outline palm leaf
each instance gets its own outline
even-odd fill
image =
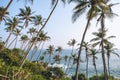
[[[75,22],[78,18],[79,16],[83,14],[86,10],[87,6],[87,2],[80,2],[82,3],[78,3],[76,7],[72,10],[74,10],[74,12],[72,16],[72,21]]]
[[[96,38],[94,38],[89,41],[92,42],[100,40],[98,37]]]

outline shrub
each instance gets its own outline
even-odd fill
[[[84,74],[78,74],[78,80],[87,80]],[[72,80],[75,80],[75,76],[72,76]]]

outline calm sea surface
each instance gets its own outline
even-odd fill
[[[67,72],[69,76],[76,74],[75,73],[76,65],[74,64],[73,66],[73,61],[71,58],[70,65],[69,66],[65,65],[65,62],[63,58],[65,55],[70,56],[71,54],[71,50],[63,50],[61,54],[60,53],[61,59],[60,64],[55,64],[57,63],[51,65],[54,66],[58,66],[63,68],[64,70],[65,71],[68,66],[69,68],[68,72]],[[115,55],[111,54],[110,61],[110,71],[111,75],[116,76],[114,77],[119,77],[120,79],[120,58],[119,58]],[[96,64],[98,73],[101,74],[103,73],[103,64],[102,63],[101,54],[99,54],[95,55],[99,58],[96,59]],[[86,66],[85,57],[85,53],[83,50],[82,53],[81,57],[83,62],[81,62],[80,69],[81,73],[86,73]],[[94,67],[92,61],[92,57],[89,57],[89,67],[88,72],[89,70],[88,74],[89,72],[89,76],[91,76],[95,75],[95,72]],[[40,54],[41,53],[40,55],[44,55],[42,54],[44,51],[46,50],[42,50],[41,52],[40,51],[39,49],[36,54],[34,56],[32,60],[36,60],[37,56],[38,58],[39,52]],[[46,53],[45,60],[46,61],[50,60],[49,59],[48,57],[50,56],[47,54]],[[30,54],[28,57],[28,59],[30,59],[31,53]],[[59,53],[54,53],[54,55],[51,57],[54,58],[52,57],[57,54]],[[51,63],[55,61],[53,59],[52,58]],[[120,52],[120,51],[116,51],[119,52]],[[76,51],[75,53],[77,53]]]

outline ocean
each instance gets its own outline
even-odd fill
[[[68,63],[65,65],[64,55],[65,57],[65,55],[69,56],[71,55],[71,51],[70,49],[66,49],[64,50],[59,54],[61,58],[60,63],[61,64],[54,63],[54,61],[53,57],[57,54],[58,54],[58,52],[54,52],[52,56],[51,57],[51,64],[48,65],[51,66],[56,66],[61,67],[65,72],[66,70],[67,67],[69,68],[67,72],[68,76],[71,76],[75,74],[76,65],[72,63],[74,62],[73,61],[71,58],[69,66],[67,66]],[[110,59],[110,71],[111,75],[116,77],[119,78],[120,78],[120,58],[117,56],[113,54],[111,54]],[[97,56],[96,63],[98,74],[102,74],[103,72],[103,67],[101,55],[100,53],[95,56]],[[81,61],[80,66],[80,72],[85,74],[86,72],[86,68],[85,55],[85,51],[82,51],[81,56],[82,63]],[[89,77],[95,75],[95,72],[94,67],[92,61],[92,57],[89,57],[88,68],[88,72],[89,76],[88,74]],[[36,60],[36,59],[38,56],[40,52],[40,50],[38,50],[34,56],[32,60],[32,61]],[[49,59],[49,54],[46,54],[46,58],[45,56],[44,61],[46,61],[46,63]],[[31,52],[28,56],[27,59],[29,60],[31,56],[32,52],[31,50]],[[45,50],[42,50],[40,55],[44,55],[43,54]],[[116,52],[120,52],[119,50]],[[76,51],[75,53],[77,53]],[[106,63],[107,65],[107,62]]]

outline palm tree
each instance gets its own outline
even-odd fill
[[[103,2],[105,3],[103,4],[100,3],[101,11],[100,17],[99,17],[97,21],[100,22],[101,26],[101,34],[102,38],[101,36],[102,40],[101,42],[102,56],[103,63],[104,71],[104,76],[105,80],[108,80],[108,76],[106,64],[105,57],[104,52],[105,54],[104,49],[104,45],[105,47],[104,42],[104,34],[105,22],[105,18],[108,16],[110,18],[114,17],[112,16],[114,15],[118,15],[114,13],[113,12],[111,8],[113,6],[117,4],[118,3],[114,4],[106,4],[110,1],[108,0],[107,0]],[[104,6],[106,7],[102,7],[102,5]],[[114,37],[114,36],[113,35],[113,37]]]
[[[115,44],[109,43],[105,46],[103,47],[105,48],[107,52],[106,51],[107,55],[107,59],[108,69],[108,73],[110,77],[110,55],[113,54],[117,55],[119,57],[120,57],[119,54],[118,54],[115,52],[115,48],[114,47],[113,49],[114,45]]]
[[[18,35],[20,35],[20,30],[17,28],[16,28],[13,33],[15,36],[15,37],[8,46],[8,48],[13,44],[15,40],[16,40],[14,48],[16,47]]]
[[[5,42],[6,47],[8,42],[8,41],[12,34],[15,28],[21,26],[18,24],[22,22],[20,21],[19,20],[17,17],[13,17],[12,19],[8,18],[10,19],[7,19],[6,25],[9,27],[5,28],[7,32],[11,32],[10,33]]]
[[[90,44],[88,42],[84,42],[83,45],[84,49],[85,47],[86,59],[86,72],[87,80],[88,80],[88,62],[89,58],[88,53],[90,49]]]
[[[99,11],[99,7],[100,9],[98,1],[94,0],[69,0],[69,2],[76,2],[77,4],[74,9],[74,13],[72,17],[74,23],[76,20],[76,19],[88,9],[89,9],[87,13],[87,18],[88,18],[86,26],[83,34],[82,39],[80,44],[81,44],[79,48],[78,55],[78,59],[77,63],[75,76],[75,80],[78,80],[78,73],[80,65],[80,58],[82,49],[82,45],[84,41],[86,33],[88,29],[90,22],[92,19],[94,17],[98,14],[100,10]],[[104,1],[100,1],[101,3]]]
[[[63,50],[61,46],[58,46],[56,50],[54,51],[58,52],[59,55],[62,51]]]
[[[3,19],[6,23],[6,19],[8,18],[9,12],[6,12],[3,17],[2,13],[4,12],[5,8],[4,7],[0,7],[0,23]]]
[[[20,39],[21,43],[22,41],[20,49],[23,49],[23,47],[27,42],[29,39],[27,35],[22,35]]]
[[[54,61],[53,63],[55,63],[55,62],[59,64],[60,64],[60,61],[61,59],[59,55],[56,55],[53,57]]]
[[[69,58],[66,71],[65,73],[67,73],[67,72],[69,68],[71,58],[72,60],[72,56],[74,53],[74,48],[77,41],[75,39],[71,39],[70,42],[69,40],[67,44],[71,47],[72,47],[71,56],[69,56]]]
[[[53,45],[49,45],[48,48],[47,50],[46,48],[48,55],[49,53],[49,64],[51,64],[51,59],[52,55],[54,52],[54,46]]]
[[[105,57],[104,50],[104,46],[105,46],[110,43],[108,40],[115,37],[116,36],[112,36],[106,37],[106,34],[107,30],[105,28],[101,29],[100,27],[99,32],[94,32],[93,35],[97,36],[90,41],[95,43],[93,43],[93,47],[97,46],[98,44],[102,51],[101,54],[103,63],[104,75],[105,80],[107,80],[107,70]]]
[[[69,40],[67,44],[71,47],[72,47],[72,51],[71,54],[73,54],[75,45],[77,41],[75,39],[71,39],[70,42]]]
[[[6,7],[4,8],[1,15],[0,16],[0,22],[2,20],[6,13],[7,14],[9,13],[7,11],[13,1],[14,0],[10,0]]]
[[[21,27],[27,27],[28,26],[30,21],[32,21],[33,18],[34,20],[34,16],[31,15],[35,12],[32,12],[30,7],[26,6],[25,5],[25,9],[20,8],[20,13],[18,15],[20,18],[20,20],[24,20],[24,25]]]
[[[29,31],[26,33],[29,33],[31,37],[31,38],[35,37],[36,31],[37,30],[33,27],[29,28]]]
[[[35,15],[32,22],[34,25],[34,26],[38,26],[39,27],[43,25],[43,21],[44,23],[45,19],[43,19],[41,15]],[[39,29],[40,28],[38,28],[38,29]]]
[[[63,58],[65,62],[65,67],[66,66],[66,65],[68,61],[68,55],[65,55]],[[65,68],[64,66],[64,70]]]
[[[47,31],[46,33],[42,32],[39,37],[40,37],[40,43],[38,44],[41,44],[37,46],[40,47],[40,45],[41,45],[40,52],[39,50],[38,57],[35,59],[39,61],[39,57],[41,56],[42,50],[45,43],[45,42],[50,40],[50,38],[51,37],[47,36]]]
[[[90,49],[90,53],[92,54],[88,54],[92,56],[92,60],[95,71],[96,72],[97,80],[100,80],[98,78],[98,74],[96,64],[96,58],[97,60],[96,54],[99,52],[95,49]]]

